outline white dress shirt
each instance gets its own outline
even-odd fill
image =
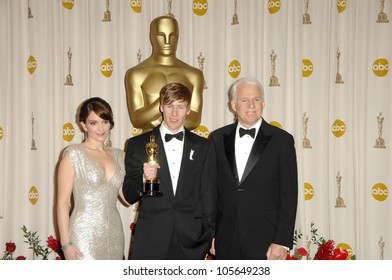
[[[183,151],[183,147],[185,138],[185,132],[183,127],[178,131],[174,133],[167,129],[163,122],[160,127],[160,131],[163,143],[171,178],[174,196],[177,188],[178,179],[180,171],[181,164]],[[174,134],[179,132],[184,131],[184,137],[183,141],[177,140],[179,139],[174,138],[168,142],[165,141],[165,134]]]
[[[235,153],[236,163],[239,181],[241,182],[241,181],[244,171],[246,165],[255,139],[258,133],[262,120],[261,118],[255,125],[250,128],[246,128],[242,126],[241,126],[239,122],[236,129],[235,146]],[[245,129],[248,129],[255,128],[255,137],[253,138],[249,135],[247,134],[242,137],[239,136],[239,130],[241,127]]]

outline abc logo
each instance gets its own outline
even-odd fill
[[[339,13],[342,13],[345,9],[347,7],[347,3],[346,0],[338,0],[336,4],[337,8]]]
[[[378,183],[374,185],[371,190],[372,195],[375,199],[379,201],[383,201],[387,199],[388,195],[388,190],[387,186],[382,183]]]
[[[280,9],[281,5],[281,1],[279,0],[269,0],[267,4],[268,8],[268,9],[271,15],[272,14],[277,13]]]
[[[302,76],[305,77],[309,77],[312,73],[314,69],[313,64],[309,59],[303,59],[302,62]]]
[[[4,134],[3,133],[3,129],[4,128],[0,127],[0,140],[2,140]]]
[[[353,252],[351,246],[346,243],[339,243],[340,244],[336,245],[336,248],[342,249],[347,251],[348,253],[347,259],[351,259],[351,258],[353,254]]]
[[[35,71],[37,67],[37,63],[35,58],[32,56],[30,56],[27,62],[27,66],[26,64],[27,69],[31,75],[32,74],[35,72]]]
[[[201,125],[199,126],[192,131],[194,133],[202,137],[207,138],[209,137],[209,131],[205,126]]]
[[[131,132],[132,136],[136,136],[142,134],[143,132],[143,130],[139,128],[133,127],[132,126]]]
[[[64,7],[70,10],[73,8],[74,4],[74,0],[62,0],[62,3]]]
[[[282,126],[279,122],[275,121],[270,121],[272,122],[268,123],[276,127],[281,128],[282,128]]]
[[[304,185],[304,197],[305,201],[311,200],[313,198],[314,194],[314,189],[311,184],[305,182]]]
[[[130,3],[131,9],[136,13],[141,13],[142,9],[142,1],[140,0],[131,0]]]
[[[337,119],[332,125],[331,130],[335,137],[340,137],[344,134],[346,130],[345,123],[341,120]]]
[[[388,60],[384,58],[379,58],[373,63],[372,68],[373,71],[375,75],[379,77],[383,77],[383,76],[387,75],[389,68]]]
[[[36,204],[39,198],[39,195],[37,190],[35,186],[32,186],[29,191],[28,194],[28,198],[31,204],[34,205]]]
[[[241,66],[239,61],[238,60],[234,60],[229,64],[228,69],[229,75],[234,78],[237,78],[239,75],[241,71]]]
[[[75,135],[75,130],[72,124],[70,123],[65,123],[63,127],[63,139],[66,141],[71,142]]]
[[[112,75],[113,69],[113,64],[110,58],[105,60],[101,63],[100,69],[101,67],[101,73],[106,77],[110,77]]]
[[[208,9],[208,5],[207,0],[194,0],[193,3],[193,11],[196,15],[201,16],[202,16],[206,13]]]

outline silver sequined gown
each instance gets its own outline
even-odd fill
[[[124,164],[124,152],[119,149],[111,148],[116,166],[116,171],[112,178],[106,179],[103,169],[94,162],[85,149],[82,144],[74,144],[67,147],[66,150],[69,154],[75,173],[73,190],[74,206],[70,219],[70,239],[79,249],[85,255],[84,259],[107,260],[122,259],[124,254],[124,234],[121,219],[116,205],[118,196],[119,189],[122,185],[125,173]]]

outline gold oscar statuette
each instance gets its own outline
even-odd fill
[[[337,71],[335,83],[338,84],[342,84],[345,82],[342,79],[342,77],[340,73],[339,74],[340,61],[341,51],[340,53],[339,48],[337,48],[336,56],[337,60]]]
[[[341,196],[341,187],[342,175],[341,177],[339,170],[336,177],[338,193],[338,195],[336,199],[336,203],[335,208],[346,208],[346,206],[344,202],[344,200]]]
[[[304,0],[304,9],[303,20],[303,24],[311,24],[310,16],[308,12],[309,2],[309,0]]]
[[[140,64],[142,56],[140,48],[139,49],[137,54],[137,58],[138,64]]]
[[[150,31],[151,55],[126,71],[125,76],[125,84],[126,100],[130,119],[132,124],[141,134],[150,131],[162,122],[162,115],[159,110],[159,90],[169,82],[176,80],[192,90],[192,98],[190,106],[190,110],[185,119],[184,126],[192,131],[200,125],[202,112],[204,83],[205,79],[202,71],[196,67],[190,65],[176,57],[179,35],[179,25],[175,18],[168,16],[160,16],[151,20]],[[163,36],[168,40],[165,44],[160,43]]]
[[[378,127],[378,137],[375,142],[374,148],[379,148],[384,149],[386,148],[385,141],[382,137],[382,132],[383,128],[384,116],[383,118],[382,113],[381,111],[377,117]]]
[[[307,137],[308,123],[309,119],[306,115],[306,111],[303,115],[303,148],[311,149],[312,147],[310,141]]]
[[[111,13],[109,9],[109,0],[106,0],[106,12],[105,10],[104,15],[102,21],[105,22],[110,22],[111,20]]]
[[[278,78],[275,74],[276,70],[276,62],[277,56],[274,52],[274,50],[273,49],[270,55],[271,65],[271,70],[272,74],[270,78],[270,82],[269,86],[271,87],[275,87],[280,86]]]
[[[64,85],[73,86],[72,78],[71,73],[72,56],[71,48],[70,46],[68,53],[67,51],[68,61],[68,75],[66,77],[66,83],[65,81]]]
[[[237,0],[234,0],[234,13],[232,17],[232,20],[231,25],[235,25],[240,23],[239,22],[237,12]]]
[[[168,14],[167,12],[166,16],[173,17],[174,19],[174,14],[172,12],[172,0],[167,0],[167,4]]]
[[[155,178],[146,178],[143,190],[140,194],[141,197],[157,197],[162,196],[162,194],[159,190],[159,185],[160,185],[159,181]],[[149,143],[146,144],[145,149],[146,153],[148,157],[148,163],[153,164],[157,163],[157,156],[159,148],[159,147],[155,142],[155,136],[151,135]]]
[[[387,23],[389,22],[387,14],[384,11],[385,0],[380,0],[380,12],[378,13],[378,17],[376,22],[379,23]]]
[[[384,253],[385,241],[384,241],[382,236],[381,235],[379,242],[380,259],[380,260],[384,260]]]
[[[202,56],[202,52],[200,52],[198,57],[197,57],[199,65],[199,69],[203,72],[204,68],[204,65],[205,57]],[[204,78],[204,89],[207,89],[208,88],[206,84],[206,80]]]
[[[35,143],[34,136],[34,119],[33,112],[31,117],[32,125],[32,135],[31,146],[31,150],[37,150],[36,141]]]
[[[30,5],[30,0],[28,0],[28,17],[29,19],[34,18],[34,17],[31,10]]]

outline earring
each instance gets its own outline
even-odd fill
[[[111,134],[110,130],[107,138],[106,145],[108,147],[112,147],[112,143],[110,139]]]

